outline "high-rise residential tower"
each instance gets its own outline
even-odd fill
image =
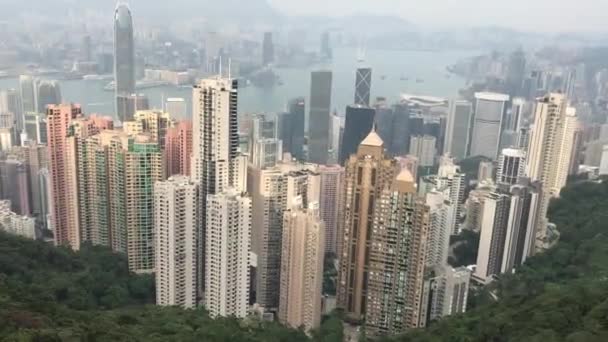
[[[566,184],[571,155],[574,143],[574,135],[577,124],[576,109],[567,106],[567,100],[563,94],[551,93],[538,100],[535,111],[535,120],[531,133],[527,157],[526,175],[533,181],[540,181],[543,188],[537,226],[536,225],[537,248],[544,248],[551,242],[547,240],[547,220],[546,216],[550,199],[559,196],[560,191]]]
[[[205,235],[205,281],[204,304],[211,317],[224,316],[231,316],[242,318],[246,316],[249,308],[250,282],[251,221],[252,209],[251,199],[242,195],[240,191],[230,188],[218,194],[209,194],[207,198],[206,214],[207,220]]]
[[[409,154],[417,157],[419,162],[419,166],[424,167],[430,167],[435,165],[435,159],[437,154],[436,141],[436,137],[429,135],[425,135],[421,136],[417,135],[410,138],[410,150]]]
[[[325,243],[324,239],[325,231],[324,222],[319,218],[318,203],[311,203],[309,209],[302,209],[295,207],[285,212],[284,216],[280,284],[280,297],[278,315],[280,321],[294,328],[304,327],[307,332],[320,325]]]
[[[155,233],[155,263],[156,304],[166,306],[180,306],[184,308],[194,308],[197,304],[197,249],[199,245],[197,241],[198,218],[199,210],[198,185],[185,176],[170,177],[167,181],[156,183],[154,187],[155,207],[154,211]]]
[[[330,114],[332,83],[332,71],[313,71],[311,77],[309,120],[308,149],[308,160],[313,163],[320,164],[326,164],[329,157],[328,153],[329,149],[330,121]]]
[[[497,158],[503,121],[503,116],[505,112],[507,102],[509,101],[509,95],[493,93],[475,93],[476,102],[470,151],[470,156],[483,156],[493,160]]]
[[[470,133],[472,110],[472,104],[468,101],[452,101],[449,108],[446,132],[447,133],[445,151],[458,160],[461,160],[467,157],[468,148],[470,137]]]
[[[180,121],[173,127],[168,128],[165,139],[164,160],[167,176],[180,175],[191,176],[191,157],[193,149],[193,130],[191,121]]]
[[[507,229],[510,211],[510,196],[499,192],[493,192],[487,195],[483,203],[481,218],[481,223],[480,242],[479,246],[475,273],[475,277],[484,282],[491,281],[493,276],[500,274],[502,267],[504,252],[505,241],[507,236]]]
[[[360,106],[369,107],[370,105],[371,88],[372,76],[372,68],[358,68],[356,72],[355,93],[355,99],[354,104]]]
[[[119,96],[126,97],[135,94],[135,53],[133,27],[133,23],[131,11],[126,3],[119,2],[115,10],[114,23],[114,75],[116,102],[116,114],[120,121],[130,121],[134,113],[128,111],[125,106],[119,106]]]
[[[47,110],[47,128],[49,159],[49,169],[51,177],[51,193],[53,208],[51,219],[56,245],[67,245],[76,250],[80,248],[80,230],[78,212],[78,194],[75,170],[69,166],[69,149],[66,138],[71,121],[82,113],[79,105],[64,104],[51,106]]]

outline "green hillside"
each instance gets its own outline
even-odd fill
[[[456,341],[460,342],[479,341],[500,341],[579,342],[608,341],[608,183],[598,184],[588,182],[572,185],[563,190],[561,198],[552,203],[549,214],[553,222],[557,224],[561,234],[560,242],[551,250],[532,259],[514,275],[505,276],[491,289],[498,298],[496,302],[488,296],[480,296],[478,307],[462,315],[441,320],[426,330],[415,331],[390,341]]]

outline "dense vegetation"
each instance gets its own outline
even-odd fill
[[[426,330],[414,331],[394,341],[504,341],[579,342],[608,341],[608,181],[601,184],[586,182],[571,185],[562,191],[561,198],[552,203],[549,216],[561,232],[561,240],[553,249],[534,257],[514,275],[504,276],[490,289],[496,297],[497,301],[487,301],[465,314],[445,319],[435,323]]]
[[[151,305],[154,301],[153,279],[149,276],[138,276],[129,274],[125,258],[114,254],[104,248],[87,246],[77,253],[61,248],[55,248],[43,242],[34,242],[0,233],[0,341],[222,341],[307,341],[306,335],[300,331],[288,329],[278,324],[265,322],[254,319],[243,321],[230,318],[213,320],[202,310],[183,310],[175,308],[162,308]],[[330,316],[320,330],[329,337],[341,330],[341,323]],[[318,341],[330,341],[319,337]]]

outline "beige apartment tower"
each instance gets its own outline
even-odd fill
[[[319,218],[318,203],[312,203],[309,209],[294,209],[286,211],[284,215],[280,286],[279,321],[294,328],[304,327],[307,332],[320,325],[321,311],[321,302],[325,245],[324,239],[325,231],[324,222]]]

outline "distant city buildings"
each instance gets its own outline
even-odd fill
[[[311,73],[311,82],[309,120],[308,149],[308,160],[313,163],[320,164],[326,164],[328,160],[330,125],[330,118],[332,86],[332,71],[315,71]]]
[[[351,155],[355,153],[362,140],[368,135],[374,124],[375,111],[373,108],[365,107],[361,105],[346,106],[346,114],[344,130],[342,136],[339,164],[342,165]]]
[[[135,67],[135,55],[133,21],[131,11],[127,4],[120,2],[115,9],[114,22],[114,74],[116,101],[116,114],[120,121],[130,121],[134,113],[134,109],[124,103],[128,102],[129,97],[135,93],[136,72]]]
[[[472,112],[473,111],[471,103],[467,101],[452,101],[450,104],[450,108],[448,114],[445,143],[446,152],[456,159],[461,160],[468,156],[468,149],[470,136],[470,132]]]

